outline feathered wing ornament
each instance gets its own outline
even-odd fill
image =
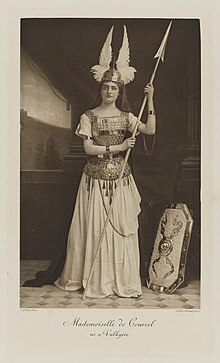
[[[121,48],[119,52],[118,58],[116,62],[118,72],[120,73],[122,80],[124,84],[128,84],[129,82],[133,81],[134,77],[134,72],[135,74],[136,70],[134,67],[129,66],[130,58],[130,51],[127,33],[126,26],[124,26],[124,33],[123,40]]]
[[[96,81],[101,82],[104,74],[110,67],[110,65],[112,57],[112,49],[111,45],[112,39],[112,35],[114,26],[113,25],[110,31],[102,48],[99,59],[99,64],[92,67],[91,70]]]

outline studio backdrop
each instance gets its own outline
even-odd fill
[[[81,173],[86,160],[81,141],[74,133],[81,114],[93,108],[98,95],[97,84],[94,80],[90,71],[91,66],[97,64],[101,48],[110,29],[114,25],[112,48],[116,57],[121,46],[124,24],[127,28],[130,46],[130,64],[137,69],[134,81],[127,85],[127,95],[133,113],[137,115],[142,104],[144,87],[149,81],[156,62],[155,55],[171,19],[131,18],[29,18],[23,18],[20,23],[21,35],[20,63],[21,67],[21,135],[20,150],[21,172],[21,220],[20,251],[21,259],[53,259],[57,246],[64,248]],[[160,217],[165,207],[173,203],[186,203],[194,218],[194,227],[189,256],[190,273],[199,273],[200,259],[200,138],[201,131],[200,76],[201,72],[200,59],[200,24],[198,19],[175,19],[172,24],[166,49],[164,61],[159,66],[154,82],[157,119],[157,128],[155,140],[149,137],[138,136],[136,145],[129,160],[135,180],[142,197],[142,209],[139,232],[143,275],[148,264],[153,242]],[[150,155],[146,152],[154,146]]]

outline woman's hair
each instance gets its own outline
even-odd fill
[[[116,101],[116,106],[122,111],[126,112],[130,112],[131,110],[131,109],[127,96],[125,85],[114,82],[115,83],[116,83],[119,88],[119,95]],[[94,106],[94,108],[100,105],[102,101],[101,94],[101,89],[104,82],[103,82],[99,85],[98,89],[98,93]]]

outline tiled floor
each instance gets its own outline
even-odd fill
[[[78,292],[70,292],[64,291],[53,285],[46,285],[40,288],[24,287],[20,287],[20,308],[68,308],[76,309],[80,308],[99,309],[200,309],[200,281],[190,281],[187,287],[176,290],[173,295],[169,295],[162,293],[157,293],[150,290],[146,287],[142,285],[142,295],[138,298],[121,298],[117,296],[112,296],[102,299],[97,299],[87,298],[82,301],[82,293]],[[21,261],[21,286],[25,280],[33,278],[37,271],[46,269],[48,265],[48,261]]]

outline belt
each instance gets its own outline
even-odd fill
[[[107,154],[98,155],[98,158],[106,160],[111,160],[116,158],[120,156],[120,153],[105,153]]]
[[[84,170],[85,174],[95,179],[109,180],[113,180],[118,178],[120,174],[124,164],[124,158],[117,153],[113,153],[115,154],[106,154],[98,156],[92,157],[89,159],[83,170]],[[129,176],[130,174],[130,168],[128,164],[129,163],[126,163],[123,176]],[[108,157],[108,159],[105,158]]]

